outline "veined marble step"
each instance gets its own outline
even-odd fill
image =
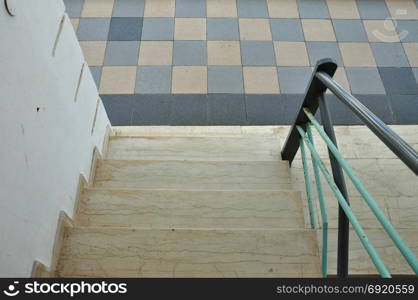
[[[236,162],[230,161],[215,162],[199,161],[160,161],[115,160],[103,160],[98,163],[95,178],[94,187],[107,188],[163,189],[174,189],[181,190],[185,189],[198,190],[267,190],[292,189],[289,174],[289,168],[287,162],[279,161],[275,162],[255,161]]]
[[[58,265],[58,275],[64,277],[316,277],[320,276],[319,258],[315,235],[313,230],[203,230],[171,230],[104,228],[76,227],[67,232]]]
[[[133,136],[167,136],[171,137],[175,136],[180,137],[228,137],[251,136],[286,136],[290,126],[117,126],[112,128],[112,132],[111,136],[126,136],[124,137]]]
[[[102,226],[156,228],[293,228],[304,228],[304,220],[302,204],[299,192],[289,191],[188,191],[162,190],[128,190],[88,189],[83,192],[81,209],[77,217],[77,225],[86,226]]]
[[[272,137],[168,137],[157,136],[153,137],[111,137],[108,152],[105,158],[112,159],[157,160],[159,159],[168,160],[182,159],[187,160],[210,161],[277,161],[281,160],[279,139]]]
[[[365,231],[371,244],[374,246],[380,257],[392,275],[415,275],[415,274],[389,236],[383,229],[370,229],[366,228]],[[374,275],[378,276],[378,272],[371,259],[364,248],[354,230],[350,230],[350,242],[349,265],[349,274],[354,276],[369,275]],[[338,229],[330,229],[329,232],[328,271],[330,275],[336,275],[337,265],[337,247]],[[398,233],[406,243],[416,257],[418,257],[418,230],[411,228],[409,229],[397,229]],[[317,240],[322,250],[322,231],[318,230],[317,235]]]

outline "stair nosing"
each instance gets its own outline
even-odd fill
[[[167,191],[190,192],[197,192],[201,193],[214,192],[219,192],[242,193],[246,193],[251,192],[255,193],[272,192],[299,193],[301,193],[301,190],[289,189],[264,189],[256,190],[258,189],[250,190],[234,189],[226,190],[218,189],[220,190],[208,189],[188,189],[182,188],[178,189],[156,188],[135,188],[113,187],[102,187],[92,186],[90,187],[86,187],[82,190],[84,191],[88,190],[95,191],[93,190],[102,191],[108,190],[115,191],[163,191],[161,192]]]

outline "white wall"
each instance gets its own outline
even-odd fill
[[[51,260],[53,244],[58,217],[61,210],[72,216],[79,176],[82,172],[88,179],[94,146],[101,150],[105,133],[109,121],[100,100],[96,123],[94,117],[99,96],[92,77],[87,66],[81,81],[78,96],[75,102],[75,96],[81,69],[84,59],[76,37],[67,16],[64,21],[61,34],[57,38],[64,11],[64,6],[61,0],[21,0],[12,2],[17,16],[10,18],[0,1],[0,277],[29,276],[35,258],[49,267]],[[57,39],[56,56],[51,55]]]

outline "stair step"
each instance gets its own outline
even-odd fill
[[[392,275],[409,275],[414,276],[415,274],[389,236],[383,229],[367,228],[365,230],[369,240],[373,245],[385,265]],[[351,228],[350,233],[350,241],[349,274],[353,276],[360,276],[369,275],[378,276],[378,272],[372,261],[364,248],[355,232]],[[337,250],[338,229],[330,229],[328,233],[329,237],[329,241],[328,256],[329,260],[328,265],[328,271],[330,275],[336,275],[337,265]],[[415,256],[418,256],[418,230],[411,228],[407,229],[397,229],[397,231],[402,238],[408,245]],[[318,229],[317,236],[318,244],[322,246],[322,231]]]
[[[95,177],[94,187],[109,188],[161,189],[176,189],[181,190],[185,189],[208,190],[269,190],[292,189],[290,181],[289,170],[287,162],[279,161],[275,162],[255,161],[236,162],[226,161],[219,162],[195,161],[163,161],[117,160],[104,160],[99,162]]]
[[[105,228],[77,227],[68,231],[63,246],[58,266],[58,275],[66,277],[246,277],[320,277],[318,252],[314,230],[268,230],[264,229],[254,230],[173,230]]]
[[[300,192],[288,191],[188,191],[164,190],[128,190],[88,189],[83,193],[82,206],[77,219],[77,225],[84,226],[142,227],[155,228],[299,228],[304,228],[304,220]]]
[[[289,129],[288,126],[118,126],[116,127],[112,127],[112,136],[123,136],[127,137],[144,136],[159,136],[198,137],[235,137],[244,136],[248,137],[253,136],[285,136]]]
[[[106,158],[122,160],[124,159],[143,160],[159,160],[157,159],[170,160],[181,159],[203,161],[276,161],[281,160],[279,140],[273,137],[168,137],[155,136],[153,137],[112,137],[110,140],[109,149]]]

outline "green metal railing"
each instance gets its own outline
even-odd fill
[[[387,268],[365,233],[357,218],[341,193],[314,147],[313,138],[311,130],[311,124],[313,125],[325,142],[327,146],[346,172],[349,177],[376,217],[416,274],[418,275],[418,260],[410,249],[400,236],[387,218],[383,213],[376,202],[363,185],[355,173],[347,163],[333,143],[312,114],[308,109],[303,109],[310,122],[306,124],[307,129],[306,133],[301,126],[296,126],[300,136],[300,144],[303,167],[305,175],[305,180],[311,224],[312,229],[316,227],[315,222],[315,213],[312,196],[312,191],[310,177],[305,148],[306,143],[311,153],[313,168],[315,175],[315,180],[318,191],[318,196],[323,223],[322,273],[324,277],[327,277],[327,266],[328,224],[325,205],[319,176],[318,167],[323,174],[330,187],[334,193],[340,205],[343,209],[361,242],[374,264],[380,275],[384,278],[390,278],[391,276]]]
[[[378,118],[336,82],[332,78],[337,66],[332,60],[326,59],[318,62],[307,90],[305,98],[290,132],[282,152],[282,158],[291,162],[300,147],[301,153],[311,227],[317,228],[310,171],[306,150],[306,145],[310,152],[322,223],[322,271],[323,277],[327,277],[328,227],[328,220],[320,176],[321,172],[331,189],[339,204],[338,245],[338,276],[343,278],[348,276],[349,223],[350,223],[381,277],[387,278],[392,277],[386,266],[367,236],[356,216],[350,207],[343,174],[344,171],[375,216],[382,227],[391,239],[413,271],[418,275],[418,259],[395,229],[368,191],[340,153],[337,147],[336,139],[329,112],[324,97],[327,87],[362,120],[414,173],[418,175],[418,153],[397,135]],[[332,169],[332,175],[327,169],[315,148],[311,126],[313,126],[327,146]],[[319,106],[324,129],[319,123],[314,116]]]

